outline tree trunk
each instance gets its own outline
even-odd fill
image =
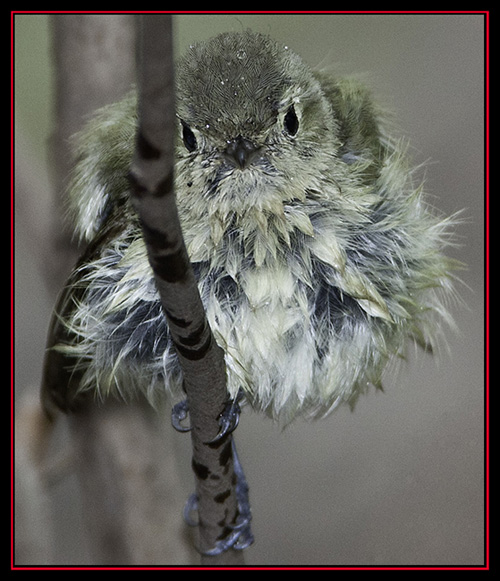
[[[74,460],[81,490],[83,513],[88,535],[91,562],[96,565],[157,564],[190,564],[194,557],[183,537],[182,508],[185,497],[178,479],[178,468],[173,452],[173,435],[169,416],[157,415],[143,401],[127,404],[109,400],[103,404],[88,403],[67,418]],[[54,235],[55,245],[53,271],[49,279],[56,279],[60,288],[69,264],[76,257],[75,246],[70,242],[72,233],[61,227],[65,179],[73,161],[68,152],[68,140],[96,108],[119,99],[129,88],[135,76],[135,18],[127,15],[55,15],[52,20],[54,56],[56,67],[56,127],[52,144],[55,188]]]

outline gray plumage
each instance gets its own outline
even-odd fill
[[[241,387],[252,406],[288,421],[300,412],[312,417],[327,413],[342,402],[352,403],[370,384],[380,386],[383,369],[391,356],[403,354],[408,337],[422,344],[432,344],[448,317],[444,303],[452,294],[451,262],[441,252],[450,240],[451,219],[438,218],[425,202],[421,186],[415,185],[404,143],[390,138],[384,119],[367,90],[355,82],[312,71],[296,54],[265,36],[248,32],[222,34],[207,42],[193,45],[176,67],[178,134],[175,187],[183,232],[212,330],[225,352],[229,394],[234,397]],[[137,119],[135,94],[131,93],[125,100],[101,110],[79,138],[78,156],[69,197],[76,230],[90,245],[67,285],[59,305],[58,334],[51,342],[70,367],[81,372],[80,390],[94,390],[101,397],[117,391],[127,398],[139,389],[153,402],[167,392],[181,395],[182,378],[164,319],[137,219],[130,204],[127,175],[133,151]]]

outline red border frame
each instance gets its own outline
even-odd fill
[[[14,242],[14,147],[14,48],[13,44],[14,30],[14,15],[19,14],[135,14],[168,12],[172,14],[350,14],[358,15],[367,14],[444,14],[485,15],[485,140],[485,195],[486,199],[485,228],[486,267],[485,271],[486,285],[486,314],[485,337],[486,341],[485,364],[485,381],[486,385],[485,400],[485,473],[486,477],[485,490],[486,503],[485,508],[485,566],[434,567],[430,566],[400,567],[341,567],[329,566],[265,567],[253,566],[241,568],[237,567],[224,567],[225,570],[280,570],[284,571],[361,570],[455,570],[490,570],[489,545],[490,541],[489,496],[489,451],[489,388],[490,384],[489,363],[490,334],[489,317],[490,312],[489,305],[489,220],[490,216],[489,193],[489,120],[489,21],[490,11],[11,11],[11,211],[10,215],[11,227],[11,265],[10,269],[11,281],[11,461],[11,570],[155,570],[209,570],[218,568],[193,566],[177,567],[146,567],[48,566],[14,566],[14,559],[14,421]]]

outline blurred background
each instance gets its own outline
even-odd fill
[[[456,229],[460,245],[449,253],[467,264],[458,290],[465,303],[452,310],[459,331],[447,333],[447,342],[438,358],[412,350],[398,373],[386,377],[384,394],[373,390],[359,401],[354,412],[342,407],[325,420],[309,423],[299,420],[283,432],[268,419],[245,409],[235,436],[250,486],[255,544],[245,552],[248,565],[481,565],[484,559],[484,62],[485,31],[483,15],[251,15],[182,15],[174,17],[176,49],[180,53],[190,44],[223,31],[251,29],[269,34],[301,55],[311,66],[329,69],[337,73],[362,75],[381,103],[395,112],[402,133],[410,139],[415,164],[426,162],[425,182],[433,204],[447,215],[464,208],[464,223]],[[15,135],[16,179],[15,210],[15,402],[38,393],[46,334],[56,291],[48,277],[39,253],[50,229],[52,185],[47,150],[54,123],[54,76],[50,15],[15,15]],[[41,530],[47,530],[46,547],[25,542],[18,550],[18,564],[87,564],[89,557],[81,531],[77,486],[70,475],[57,488],[58,517],[54,520],[46,505],[37,517]],[[184,465],[179,474],[183,494],[191,490],[189,437],[173,434],[175,453]],[[16,480],[16,508],[21,512],[37,511],[37,489],[19,475]],[[22,539],[24,522],[21,518],[15,532]]]

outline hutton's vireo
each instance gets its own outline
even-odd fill
[[[404,142],[390,137],[384,117],[365,88],[354,81],[311,70],[293,51],[263,35],[250,32],[225,33],[191,47],[176,66],[177,132],[175,190],[184,236],[213,334],[225,353],[229,396],[235,397],[240,389],[253,406],[288,421],[300,412],[311,417],[325,414],[342,402],[352,403],[370,384],[380,387],[383,368],[391,356],[402,354],[407,338],[431,346],[447,317],[445,302],[452,292],[451,262],[440,253],[449,240],[451,219],[440,218],[429,208],[408,161]],[[78,138],[78,157],[69,194],[76,230],[89,244],[60,298],[49,344],[78,383],[78,390],[95,390],[100,397],[116,392],[126,397],[139,390],[155,403],[163,393],[181,394],[182,377],[159,300],[138,221],[131,204],[127,177],[134,149],[137,119],[134,91],[121,102],[102,109]],[[62,408],[74,394],[60,383],[50,394]]]

